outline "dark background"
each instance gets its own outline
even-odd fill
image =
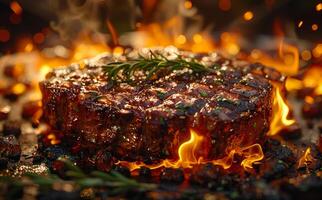
[[[198,9],[198,14],[202,15],[203,19],[203,27],[207,27],[211,26],[213,33],[228,31],[236,31],[241,32],[244,37],[252,38],[261,35],[270,35],[274,36],[282,31],[286,37],[295,37],[299,39],[313,42],[314,44],[321,43],[322,37],[322,11],[316,11],[316,5],[322,1],[314,0],[192,0],[192,5]],[[15,52],[20,50],[17,44],[24,38],[30,38],[36,41],[36,46],[41,48],[48,34],[55,35],[54,31],[51,30],[51,22],[56,20],[59,10],[52,9],[44,3],[52,0],[43,1],[27,0],[16,1],[22,8],[22,12],[17,14],[12,8],[12,1],[6,0],[2,0],[0,4],[0,54],[6,54]],[[119,32],[133,31],[133,27],[130,26],[127,19],[126,0],[118,0],[117,9],[110,9],[103,11],[104,15],[101,17],[109,17]],[[154,12],[150,12],[141,17],[137,17],[136,20],[143,23],[149,23],[154,21]],[[248,22],[240,20],[245,12],[251,10],[254,14],[254,19]],[[143,9],[143,0],[138,0],[134,3],[138,8]],[[312,31],[312,24],[318,24],[318,30]],[[297,27],[300,21],[304,22],[301,27]],[[159,6],[157,1],[150,0],[155,2],[155,7]],[[38,33],[42,34],[37,38],[34,37]],[[85,0],[78,0],[81,2]]]

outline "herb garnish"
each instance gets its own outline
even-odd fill
[[[119,75],[122,75],[121,82],[131,82],[133,76],[136,71],[141,71],[145,73],[147,80],[151,79],[155,74],[161,70],[165,70],[169,72],[176,70],[189,69],[196,73],[207,72],[212,72],[214,69],[210,67],[207,67],[201,64],[194,59],[190,61],[186,59],[179,55],[174,59],[169,59],[162,54],[151,51],[149,57],[145,57],[141,55],[136,59],[130,59],[126,61],[122,62],[112,62],[102,66],[104,73],[108,76],[109,80],[115,81],[120,80]]]
[[[74,165],[70,160],[62,159],[67,169],[66,173],[68,180],[61,179],[57,175],[53,174],[49,174],[46,176],[41,175],[32,173],[27,173],[23,175],[30,181],[26,181],[22,182],[20,179],[9,177],[0,177],[0,182],[11,184],[17,187],[22,187],[27,186],[31,184],[35,184],[41,187],[47,188],[52,187],[55,183],[66,184],[72,184],[82,189],[89,187],[105,187],[109,188],[109,193],[112,195],[123,194],[124,192],[136,190],[137,191],[149,191],[157,188],[156,184],[148,183],[140,183],[133,179],[128,178],[116,172],[105,173],[100,171],[93,171],[88,174],[84,173],[78,166]]]

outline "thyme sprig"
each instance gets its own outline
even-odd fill
[[[0,177],[0,182],[12,184],[17,187],[23,187],[31,184],[35,184],[41,187],[49,188],[55,184],[71,184],[76,186],[81,189],[91,187],[105,187],[109,188],[108,192],[112,195],[123,194],[128,191],[150,191],[157,188],[157,184],[145,183],[141,183],[133,179],[126,177],[119,173],[113,171],[109,173],[105,173],[100,171],[93,171],[88,174],[84,173],[78,166],[74,165],[71,161],[67,160],[61,160],[64,162],[67,169],[66,174],[69,179],[68,180],[64,180],[54,174],[50,173],[46,176],[33,173],[27,173],[23,175],[29,180],[25,182],[20,179],[9,177]]]
[[[188,60],[179,55],[174,59],[169,59],[160,53],[154,52],[150,50],[149,56],[145,56],[139,55],[138,59],[130,59],[126,61],[120,62],[112,62],[107,64],[102,67],[104,73],[108,76],[109,80],[115,81],[120,80],[120,75],[122,75],[121,81],[126,82],[131,82],[133,76],[136,71],[141,71],[145,73],[147,81],[149,80],[158,72],[162,70],[166,70],[168,72],[172,72],[176,70],[181,70],[186,68],[196,73],[209,72],[213,71],[213,68],[203,65],[194,59]]]

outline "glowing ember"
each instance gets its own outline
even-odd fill
[[[275,96],[273,103],[273,118],[270,126],[270,130],[268,134],[269,136],[275,135],[281,130],[285,127],[289,126],[295,123],[295,120],[293,119],[288,119],[289,109],[288,105],[285,102],[281,94],[280,88],[277,86],[275,86],[274,96]]]

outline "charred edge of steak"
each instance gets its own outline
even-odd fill
[[[217,55],[195,55],[201,60],[209,60],[219,66],[217,71],[203,74],[192,74],[187,71],[165,75],[156,80],[133,85],[122,83],[111,87],[99,64],[112,59],[108,56],[102,58],[96,63],[82,67],[76,64],[62,69],[58,69],[49,74],[46,80],[39,84],[43,95],[43,106],[45,119],[55,129],[64,132],[64,141],[71,146],[80,145],[83,152],[93,154],[101,149],[105,149],[121,160],[136,161],[140,160],[147,163],[156,162],[160,159],[172,157],[176,157],[178,146],[189,138],[189,128],[193,128],[208,139],[204,146],[209,146],[209,151],[204,152],[210,160],[221,157],[230,149],[236,146],[245,146],[257,143],[263,143],[269,126],[272,104],[272,86],[269,81],[281,81],[281,75],[277,72],[260,64],[251,64],[241,61],[228,60]]]

